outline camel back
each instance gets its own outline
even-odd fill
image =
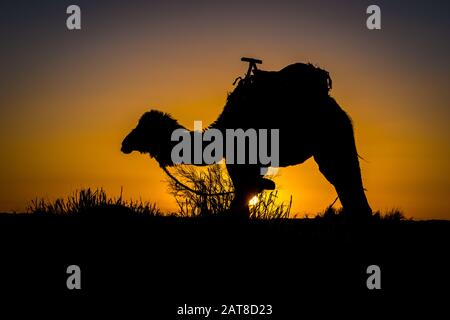
[[[271,123],[265,124],[265,121],[271,121],[272,118],[268,119],[264,112],[270,112],[274,106],[277,106],[279,112],[282,108],[290,108],[291,104],[285,102],[290,101],[294,101],[297,108],[306,108],[315,104],[301,102],[314,101],[328,96],[332,85],[331,79],[327,71],[316,67],[311,64],[296,63],[288,66],[278,71],[274,71],[254,70],[254,74],[249,78],[241,79],[233,91],[228,95],[226,104],[222,112],[216,121],[212,123],[210,127],[222,129],[226,128],[251,127],[266,128]]]
[[[296,63],[288,66],[278,71],[270,71],[256,70],[253,81],[254,85],[257,86],[267,87],[267,89],[279,87],[290,88],[294,88],[299,92],[317,95],[327,95],[332,87],[332,81],[328,72],[311,64]]]

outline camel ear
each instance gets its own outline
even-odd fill
[[[152,117],[152,115],[156,113],[155,110],[151,110],[149,111],[144,113],[141,117],[139,121],[138,125],[142,126],[146,126],[150,125],[150,120]]]

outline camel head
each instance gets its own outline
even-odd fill
[[[145,113],[140,119],[137,126],[126,136],[122,143],[121,151],[126,154],[136,151],[143,153],[147,153],[158,161],[162,165],[169,165],[173,162],[170,160],[171,146],[171,135],[174,130],[182,127],[168,114],[156,110],[152,110]]]

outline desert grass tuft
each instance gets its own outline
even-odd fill
[[[67,215],[70,214],[84,214],[110,210],[116,212],[122,212],[126,213],[153,216],[160,215],[161,213],[156,204],[142,201],[124,200],[122,196],[122,189],[119,197],[114,198],[110,198],[102,188],[96,189],[87,188],[76,191],[65,199],[59,198],[54,201],[50,201],[43,199],[36,199],[31,201],[27,207],[27,212],[37,214]]]

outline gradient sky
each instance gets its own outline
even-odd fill
[[[333,80],[332,95],[353,118],[359,154],[366,160],[361,162],[367,195],[373,209],[401,208],[409,218],[450,218],[450,130],[448,124],[450,114],[449,63],[450,6],[447,1],[109,1],[39,1],[2,1],[0,8],[0,107],[0,211],[23,211],[28,201],[40,196],[49,199],[65,196],[82,187],[103,187],[112,195],[118,195],[122,185],[125,197],[156,201],[163,210],[175,209],[175,203],[167,193],[164,174],[154,160],[140,154],[124,155],[120,153],[120,142],[146,110],[156,108],[170,113],[191,129],[195,120],[202,120],[205,125],[214,120],[222,110],[227,92],[233,90],[232,81],[247,70],[240,60],[243,55],[263,58],[262,69],[277,70],[293,62],[311,62],[329,71]],[[281,170],[277,179],[283,200],[293,194],[293,212],[300,215],[322,211],[335,197],[334,188],[325,181],[312,158],[302,165]],[[365,28],[366,9],[369,4],[379,4],[382,12],[382,31],[370,31]],[[67,31],[65,7],[77,3],[82,9],[82,31]]]

